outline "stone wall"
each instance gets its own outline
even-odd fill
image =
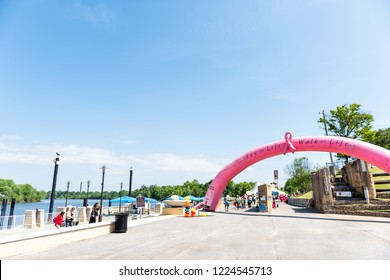
[[[349,186],[353,188],[364,197],[364,188],[367,187],[369,194],[369,199],[376,199],[376,190],[375,190],[373,177],[371,173],[370,165],[366,162],[359,159],[345,165],[342,169],[342,176],[344,181],[349,183]]]
[[[312,205],[313,200],[311,199],[306,199],[291,197],[289,197],[288,204],[295,206],[302,207],[311,207]]]
[[[329,170],[330,169],[326,167],[312,174],[311,178],[313,191],[314,208],[320,211],[324,211],[327,207],[333,205],[333,198],[331,186],[332,186],[331,181],[331,175]]]

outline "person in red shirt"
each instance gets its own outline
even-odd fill
[[[66,213],[62,211],[61,213],[56,216],[53,220],[54,223],[56,227],[57,228],[59,229],[64,220],[64,214]]]

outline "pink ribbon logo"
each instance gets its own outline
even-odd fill
[[[297,150],[296,149],[291,142],[292,138],[292,133],[290,132],[286,132],[285,134],[285,138],[286,144],[285,142],[283,154],[285,155],[289,150],[293,153]]]

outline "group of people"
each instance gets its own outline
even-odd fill
[[[248,207],[249,208],[253,207],[252,206],[252,205],[256,205],[256,196],[253,194],[247,195],[249,194],[245,194],[241,196],[237,195],[233,202],[237,210],[241,208],[243,209]],[[224,198],[225,213],[226,212],[228,212],[230,204],[230,196],[226,195]]]
[[[59,229],[64,221],[65,219],[65,226],[68,227],[79,224],[75,221],[75,207],[69,207],[68,211],[66,212],[66,216],[64,211],[61,211],[53,220],[55,227]],[[90,216],[89,223],[96,223],[97,219],[99,215],[100,206],[99,203],[95,203],[92,208],[91,211]]]

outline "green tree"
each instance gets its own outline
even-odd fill
[[[362,110],[360,104],[354,104],[356,103],[348,105],[346,104],[336,107],[336,110],[330,110],[330,114],[325,114],[325,120],[323,116],[317,121],[320,123],[326,123],[331,135],[356,139],[365,141],[369,142],[372,138],[374,134],[371,123],[375,120],[371,114]],[[343,158],[348,162],[349,156],[345,155],[338,154],[337,157]]]
[[[286,181],[285,186],[285,190],[290,193],[298,191],[302,193],[306,193],[312,189],[311,180],[311,174],[315,169],[311,168],[309,163],[308,158],[304,157],[294,159],[293,164],[287,165],[285,169],[290,178]]]
[[[387,129],[380,129],[377,131],[375,131],[374,135],[370,141],[367,141],[371,143],[387,149],[390,149],[390,128],[385,128]]]
[[[15,198],[17,203],[24,202],[34,202],[39,201],[45,198],[45,191],[38,191],[28,184],[18,184],[20,185],[15,184],[12,180],[4,179],[0,179],[0,192],[1,196],[5,196],[9,201],[13,198]]]

